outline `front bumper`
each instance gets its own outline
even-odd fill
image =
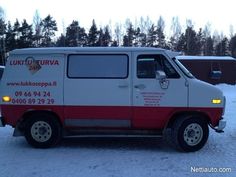
[[[223,118],[223,116],[219,121],[218,126],[214,127],[212,127],[215,131],[219,133],[223,133],[224,131],[223,130],[226,126],[226,122]]]
[[[4,119],[1,115],[0,117],[0,127],[4,127],[5,125]]]

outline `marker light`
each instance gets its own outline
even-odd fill
[[[11,97],[9,96],[3,96],[2,99],[3,102],[10,102],[11,101]]]
[[[221,104],[221,99],[212,99],[212,104]]]

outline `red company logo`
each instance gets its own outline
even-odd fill
[[[36,60],[32,57],[27,57],[25,60],[25,64],[32,75],[34,74],[41,69],[41,67],[38,60]]]

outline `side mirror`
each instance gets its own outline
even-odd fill
[[[167,77],[164,71],[160,70],[157,70],[156,73],[156,79],[159,80],[160,87],[163,89],[168,89],[169,84],[169,80],[166,79]]]
[[[156,79],[159,80],[165,80],[167,78],[165,72],[161,70],[157,70],[156,73]]]

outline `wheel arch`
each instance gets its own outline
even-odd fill
[[[209,116],[205,113],[200,111],[179,111],[181,112],[177,112],[172,115],[166,124],[164,128],[165,129],[172,127],[172,126],[177,119],[181,117],[186,117],[190,116],[188,117],[195,116],[200,116],[201,118],[206,120],[208,124],[212,121],[211,120]]]
[[[21,117],[21,119],[17,122],[17,126],[16,124],[14,135],[16,131],[16,135],[17,137],[17,133],[21,133],[21,135],[24,131],[27,120],[35,114],[45,114],[50,115],[56,119],[59,123],[62,128],[63,126],[63,124],[59,116],[59,115],[52,111],[48,110],[32,110],[25,112]],[[17,132],[18,131],[20,132]]]

